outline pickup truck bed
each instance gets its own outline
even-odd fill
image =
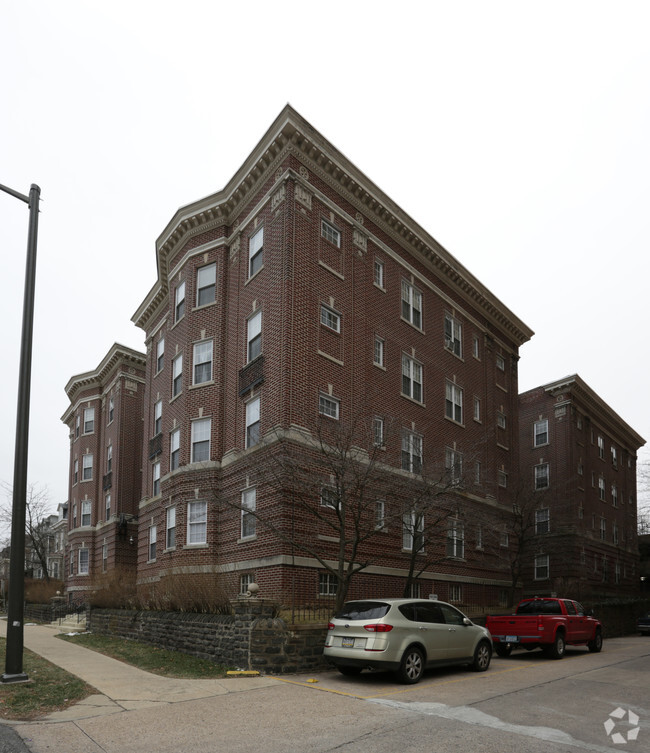
[[[522,600],[513,615],[487,616],[486,626],[492,635],[495,650],[498,656],[508,656],[514,648],[522,647],[528,650],[540,648],[551,658],[559,659],[563,657],[567,645],[587,645],[590,651],[599,652],[602,647],[602,627],[600,622],[587,613],[582,605],[569,599],[547,598],[536,598]]]

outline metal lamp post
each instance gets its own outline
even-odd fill
[[[30,396],[36,257],[40,187],[32,183],[28,197],[0,184],[1,190],[27,203],[29,207],[29,223],[24,297],[15,445],[9,587],[5,672],[0,679],[2,683],[26,682],[29,678],[23,671],[23,638],[25,534]]]

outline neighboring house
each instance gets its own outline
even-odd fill
[[[58,515],[52,514],[42,519],[36,527],[34,534],[36,541],[30,536],[26,536],[25,547],[25,571],[31,578],[42,579],[46,577],[42,561],[37,552],[37,548],[42,549],[45,557],[48,577],[53,578],[62,576],[53,574],[53,569],[59,573],[56,563],[60,563],[60,557],[55,552],[56,542],[54,528],[58,521]]]
[[[60,503],[57,508],[56,520],[53,521],[52,526],[53,540],[51,549],[48,555],[48,571],[51,578],[58,580],[63,580],[65,575],[65,556],[67,541],[68,517],[68,501],[64,503]]]
[[[637,500],[636,471],[637,451],[646,442],[598,396],[577,374],[520,394],[519,408],[521,480],[539,500],[534,509],[535,518],[523,576],[526,594],[547,595],[554,592],[569,594],[576,598],[630,595],[638,592],[640,575],[637,533]]]
[[[95,370],[72,377],[65,388],[71,404],[61,419],[70,429],[69,497],[67,512],[68,525],[65,564],[66,590],[72,600],[83,600],[83,593],[90,588],[92,578],[109,569],[124,567],[134,569],[136,564],[136,549],[132,542],[137,535],[137,517],[141,486],[142,417],[145,375],[145,355],[115,343]]]

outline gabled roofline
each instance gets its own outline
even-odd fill
[[[348,200],[419,259],[424,258],[440,278],[451,284],[519,345],[530,339],[535,333],[517,317],[456,259],[297,112],[287,104],[242,165],[222,190],[179,208],[156,241],[158,280],[131,319],[135,324],[145,330],[148,319],[168,292],[169,261],[180,246],[196,234],[220,225],[232,225],[254,192],[269,176],[288,153],[292,153],[317,174],[347,196]]]

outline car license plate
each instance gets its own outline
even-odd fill
[[[342,638],[342,647],[354,647],[354,638]]]
[[[506,636],[506,639],[505,639],[507,643],[517,643],[518,641],[518,637],[516,636],[511,636]]]

